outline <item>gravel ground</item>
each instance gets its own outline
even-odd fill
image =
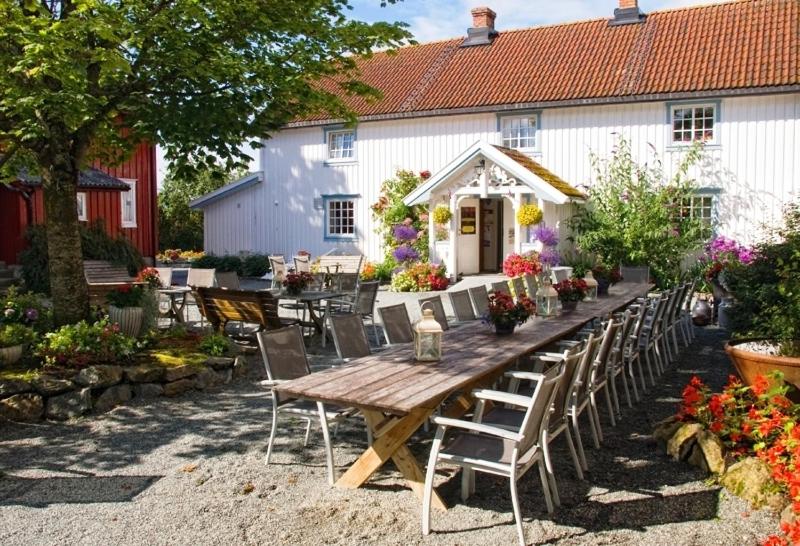
[[[461,545],[516,544],[507,481],[478,474],[477,494],[464,504],[459,497],[460,475],[444,468],[436,484],[451,510],[432,514],[433,534],[423,539],[420,530],[420,504],[390,464],[361,489],[353,491],[327,487],[321,436],[317,431],[307,449],[302,446],[302,422],[283,421],[271,466],[263,465],[270,414],[264,391],[251,376],[215,393],[197,393],[179,398],[118,408],[110,413],[66,424],[0,425],[0,541],[4,544],[151,544],[456,544]],[[734,545],[754,544],[778,527],[774,514],[754,510],[707,481],[702,473],[687,464],[671,462],[648,437],[654,423],[673,412],[682,387],[695,372],[714,387],[722,384],[730,371],[719,330],[706,329],[640,405],[623,411],[623,421],[613,429],[604,421],[605,443],[602,450],[587,449],[590,468],[586,481],[577,481],[563,440],[556,441],[554,456],[563,506],[548,517],[535,469],[519,482],[527,540],[535,544],[623,544]],[[366,442],[362,423],[343,424],[335,441],[335,458],[340,472],[362,452]],[[411,448],[420,460],[426,460],[431,435],[419,431]]]

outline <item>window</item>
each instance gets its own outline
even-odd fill
[[[137,216],[136,205],[137,201],[136,180],[123,179],[124,182],[129,185],[130,190],[121,192],[121,205],[122,227],[125,228],[135,228],[137,225]]]
[[[77,192],[77,205],[78,221],[88,221],[87,208],[87,204],[86,193],[82,192]]]
[[[351,130],[338,130],[327,132],[328,160],[340,160],[353,159],[355,155],[355,131]]]
[[[355,208],[356,196],[323,196],[325,204],[325,239],[354,239],[357,237],[355,223]]]
[[[698,194],[684,200],[681,206],[681,216],[684,217],[699,219],[701,223],[702,236],[707,239],[713,235],[714,219],[714,196],[706,194]]]
[[[701,104],[697,105],[680,105],[671,107],[672,133],[672,142],[677,144],[690,143],[696,141],[711,142],[715,140],[714,126],[717,114],[717,106],[713,104]]]
[[[503,146],[514,149],[534,149],[536,146],[536,133],[538,124],[536,115],[530,115],[519,117],[507,117],[501,118],[501,122]]]

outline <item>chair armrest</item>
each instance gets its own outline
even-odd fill
[[[281,384],[288,382],[288,380],[263,380],[259,382],[260,385],[268,387],[273,388],[280,385]]]
[[[445,428],[450,427],[469,430],[514,441],[519,441],[522,435],[497,427],[463,420],[434,416],[431,420],[437,425]]]
[[[479,389],[472,392],[473,397],[483,400],[486,400],[523,407],[527,407],[530,403],[530,398],[520,395],[501,391],[486,389]]]
[[[505,375],[518,379],[534,381],[540,381],[544,378],[544,374],[534,372],[518,371],[510,371],[503,375]]]

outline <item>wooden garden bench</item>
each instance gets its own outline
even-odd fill
[[[225,326],[228,322],[240,322],[256,324],[262,329],[267,330],[276,329],[299,323],[296,319],[279,318],[278,313],[278,301],[272,294],[266,291],[237,290],[212,287],[198,287],[195,292],[195,297],[201,312],[211,324],[215,331],[224,332]]]
[[[129,274],[126,266],[115,265],[107,261],[97,260],[84,260],[84,275],[88,286],[90,305],[105,307],[107,303],[106,298],[108,293],[122,286],[137,284],[142,284]]]
[[[363,255],[323,255],[318,258],[319,262],[319,272],[344,273],[358,274],[362,265]]]

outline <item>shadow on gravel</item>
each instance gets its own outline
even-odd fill
[[[67,477],[28,478],[6,475],[0,478],[0,506],[19,505],[33,507],[44,507],[51,504],[72,503],[84,504],[91,503],[109,503],[130,502],[138,495],[159,480],[163,476],[91,476]]]

